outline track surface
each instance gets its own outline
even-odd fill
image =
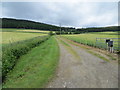
[[[66,40],[62,38],[58,38],[60,39],[57,39],[60,49],[60,56],[59,65],[57,70],[56,75],[54,79],[50,81],[47,87],[48,88],[118,88],[118,66],[117,64],[113,64],[105,61],[92,54],[91,54],[84,49],[72,44]]]

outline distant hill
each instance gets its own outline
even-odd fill
[[[16,28],[21,29],[19,28],[28,29],[35,29],[49,31],[58,31],[55,33],[60,34],[60,27],[58,26],[47,24],[33,21],[25,20],[18,19],[6,18],[0,18],[0,22],[2,19],[2,28]],[[113,26],[109,27],[98,27],[86,28],[82,28],[76,29],[72,27],[61,27],[61,34],[69,34],[67,33],[72,34],[77,34],[91,32],[98,32],[113,31],[120,31],[120,28],[117,26]]]
[[[37,22],[26,20],[15,19],[9,18],[0,18],[1,21],[2,19],[2,28],[18,28],[31,29],[45,30],[49,30],[47,31],[51,30],[55,31],[59,29],[59,27],[57,26],[47,24],[43,23]]]
[[[92,32],[100,32],[113,31],[120,31],[120,27],[118,26],[111,26],[109,27],[98,27],[86,28],[76,29],[76,33],[79,32],[77,33],[83,32],[81,33]]]

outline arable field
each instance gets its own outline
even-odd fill
[[[93,32],[93,34],[97,34],[108,35],[119,35],[120,32],[118,31],[114,31],[116,32]]]
[[[39,45],[44,41],[48,39],[46,38],[49,38],[49,35],[48,34],[38,33],[28,33],[18,32],[16,31],[20,29],[0,29],[0,51],[3,51],[1,52],[0,52],[0,68],[2,67],[4,72],[3,76],[6,77],[7,72],[9,72],[15,65],[17,60],[15,60],[21,57],[21,56],[25,54],[33,48]],[[1,66],[2,65],[1,62],[3,63],[3,66]],[[13,56],[11,57],[8,56]]]
[[[25,33],[26,32],[31,33],[29,32],[36,33],[44,33],[48,34],[50,32],[48,31],[39,30],[33,29],[20,29],[8,28],[2,28],[4,29],[0,29],[0,32],[24,32]]]
[[[53,77],[56,70],[57,62],[58,64],[59,52],[59,48],[57,44],[57,42],[54,37],[51,37],[47,34],[49,34],[49,31],[30,30],[28,29],[29,30],[23,29],[25,30],[17,29],[2,29],[0,33],[2,36],[1,40],[0,45],[2,45],[3,54],[2,57],[2,75],[4,84],[3,85],[4,88],[28,88],[33,87],[35,88],[44,87],[49,80]]]
[[[1,44],[4,46],[2,49],[3,50],[2,55],[2,68],[2,72],[3,84],[3,88],[46,88],[44,87],[53,88],[51,87],[60,88],[58,87],[65,88],[77,88],[85,88],[83,87],[92,88],[102,88],[106,87],[108,88],[113,87],[117,87],[118,73],[117,74],[118,69],[117,64],[113,62],[111,61],[114,60],[105,54],[94,50],[90,49],[89,50],[82,47],[82,46],[83,45],[77,43],[87,44],[83,46],[84,46],[88,45],[98,47],[100,47],[96,45],[96,38],[118,38],[118,36],[117,32],[106,32],[88,33],[80,34],[55,36],[47,35],[50,33],[43,33],[46,31],[41,32],[29,30],[25,30],[23,31],[19,29],[4,29],[4,31],[0,32],[3,36]],[[105,39],[99,41],[105,44]],[[78,42],[79,43],[72,42],[71,40]],[[116,64],[112,66],[112,63]],[[105,80],[105,83],[101,83],[104,82]],[[115,44],[118,45],[118,43]],[[64,38],[69,38],[67,39]],[[90,67],[88,68],[85,67]],[[109,79],[109,84],[108,82]]]
[[[0,42],[0,43],[5,44],[12,43],[18,41],[25,40],[39,36],[43,36],[48,34],[33,33],[25,33],[13,32],[0,32],[1,33],[2,33],[2,42]]]
[[[66,35],[62,35],[62,36],[74,41],[79,43],[91,46],[102,48],[106,48],[106,43],[105,42],[106,38],[114,38],[112,39],[114,42],[114,49],[116,50],[120,50],[120,48],[118,48],[118,42],[119,40],[120,41],[119,39],[118,41],[118,36],[118,32],[93,32],[95,33],[90,33],[80,34]],[[96,38],[103,38],[101,39],[97,39],[97,40],[96,42]]]
[[[22,29],[2,29],[2,33],[1,31],[0,34],[2,34],[2,40],[0,40],[0,44],[7,44],[19,41],[24,40],[25,40],[39,36],[43,36],[48,34],[49,33],[44,34],[46,33],[39,33],[36,31],[40,31],[38,30],[30,30],[30,33],[28,29],[28,31],[28,33],[26,33],[27,30],[24,30],[26,31],[22,30],[22,31],[25,31],[23,32],[16,32],[20,30],[21,31],[21,30]],[[41,31],[39,32],[43,32],[45,31]],[[33,32],[37,32],[38,33],[35,33]],[[46,32],[47,32],[47,31],[46,30]]]
[[[44,33],[48,34],[49,32],[49,31],[37,30],[27,29],[29,30],[24,29],[22,30],[18,30],[16,31],[22,32],[26,32],[39,33]]]

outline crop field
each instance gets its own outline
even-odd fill
[[[119,88],[118,81],[118,66],[120,63],[118,57],[120,53],[120,48],[118,44],[120,41],[120,35],[119,26],[110,26],[111,24],[107,21],[109,21],[115,18],[106,19],[107,23],[102,23],[102,19],[98,17],[95,17],[96,12],[93,6],[90,10],[95,12],[90,15],[91,17],[87,19],[83,17],[84,12],[80,15],[78,11],[73,13],[76,14],[69,16],[69,12],[63,19],[65,20],[62,22],[60,22],[61,16],[60,18],[56,18],[56,15],[59,16],[59,13],[55,12],[54,11],[55,18],[53,21],[51,16],[49,17],[53,12],[53,11],[50,7],[46,7],[46,4],[41,5],[43,6],[42,11],[38,9],[40,9],[41,4],[37,3],[33,5],[33,4],[28,5],[23,3],[4,3],[5,10],[11,14],[5,13],[0,19],[1,23],[0,32],[0,79],[1,83],[0,85],[0,89],[5,89],[14,88],[18,89],[35,88],[77,88]],[[87,4],[83,3],[85,7],[79,8],[77,3],[77,6],[72,4],[72,7],[68,5],[63,11],[67,12],[68,8],[70,12],[74,12],[73,11],[73,7],[77,7],[80,9],[86,9]],[[79,17],[77,21],[75,19],[74,22],[75,23],[63,22],[67,20],[71,21],[73,18],[70,17]],[[53,4],[57,7],[56,11],[62,11],[62,7],[58,4]],[[23,8],[22,11],[25,12],[27,11],[27,16],[22,17],[17,14],[23,14],[20,9]],[[102,12],[102,17],[104,17],[104,10],[99,8],[99,10]],[[104,3],[100,4],[97,3],[95,6],[97,8],[96,6],[106,5]],[[82,16],[82,24],[78,23]],[[93,16],[92,21],[88,22],[88,19],[91,19]],[[9,9],[12,6],[16,10]],[[89,10],[87,10],[86,14],[89,14]],[[99,18],[99,21],[93,20]],[[93,24],[94,21],[97,24]],[[37,6],[35,8],[32,6]],[[109,7],[114,8],[115,7]]]
[[[118,37],[119,34],[120,36],[120,31],[115,31],[117,32],[93,32],[90,34],[99,34],[102,35],[100,34],[105,35],[116,35]]]
[[[12,43],[18,41],[29,39],[35,37],[39,36],[43,36],[47,34],[34,33],[25,33],[13,32],[0,32],[1,33],[2,33],[2,42],[0,42],[0,43],[4,44],[8,43]]]
[[[70,35],[62,35],[62,36],[74,41],[79,43],[91,46],[102,48],[108,48],[106,46],[105,39],[99,39],[98,41],[99,43],[96,42],[96,38],[114,38],[118,38],[119,34],[118,36],[118,32],[96,32],[92,33],[88,33],[82,34],[78,34],[74,35],[76,34]],[[114,49],[119,50],[118,43],[118,41],[120,40],[116,39],[114,43]]]
[[[27,32],[40,33],[44,33],[48,34],[50,32],[48,31],[36,30],[29,30],[31,29],[27,30],[26,29],[22,30],[18,30],[16,31],[23,32]]]
[[[48,82],[53,76],[55,72],[58,61],[59,55],[59,48],[57,44],[57,42],[53,36],[52,38],[49,34],[49,31],[36,30],[24,29],[0,29],[0,45],[2,48],[2,54],[0,52],[0,68],[2,68],[2,76],[0,71],[0,77],[2,77],[3,83],[3,87],[6,88],[16,88],[21,87],[28,88],[33,87],[37,88],[44,87]],[[34,80],[34,84],[33,82]],[[2,59],[1,57],[2,56]]]
[[[35,33],[33,32],[40,33],[49,33],[49,31],[40,30],[32,29],[20,29],[8,28],[2,28],[4,29],[0,29],[0,32],[31,32]]]
[[[96,44],[96,38],[118,38],[118,32],[96,32],[80,34],[62,35],[61,36],[53,34],[54,32],[38,30],[26,29],[5,29],[1,30],[0,28],[0,33],[1,37],[0,46],[2,46],[2,52],[0,52],[0,68],[2,68],[2,75],[0,75],[1,78],[2,76],[3,88],[43,88],[47,86],[52,79],[56,76],[56,70],[61,73],[62,72],[56,68],[59,66],[59,61],[62,57],[63,62],[62,62],[60,67],[65,68],[67,65],[68,69],[66,70],[70,70],[71,67],[68,67],[74,65],[76,66],[76,63],[80,63],[82,60],[79,56],[79,51],[83,50],[79,48],[78,52],[77,50],[78,48],[71,43],[64,39],[65,38],[67,38],[76,42],[91,46],[103,48],[107,48],[106,47],[105,39],[101,39],[97,41],[101,42],[103,43]],[[70,63],[68,62],[73,59],[71,59],[67,59],[70,54],[70,58],[73,57],[71,58],[77,57],[75,61],[79,61],[74,63],[72,60]],[[113,44],[115,45],[115,49],[118,50],[118,41]],[[87,53],[90,53],[85,50],[87,52],[83,54],[83,59],[88,60],[87,58],[84,58],[84,56],[88,55]],[[75,72],[77,73],[72,73],[71,76],[77,75],[77,77],[79,73]],[[106,61],[106,58],[99,56],[102,60],[104,58]],[[61,76],[65,76],[69,74],[69,73],[65,72],[67,73]],[[89,59],[94,61],[94,58]],[[92,58],[93,57],[95,56],[91,54]],[[68,60],[68,61],[65,65],[66,60]],[[64,73],[64,69],[60,69],[63,71]],[[58,85],[60,81],[58,79]],[[73,49],[73,47],[75,48],[77,49]],[[99,55],[101,54],[97,54],[95,55]],[[92,62],[90,62],[91,64],[92,66]],[[60,74],[57,74],[57,75],[61,75]],[[77,79],[76,77],[75,82]],[[65,37],[64,38],[60,38],[63,37]],[[58,41],[61,40],[60,42]],[[59,52],[62,51],[64,52]]]
[[[15,65],[17,60],[23,55],[27,53],[33,48],[35,48],[35,47],[40,45],[42,42],[46,41],[49,37],[48,33],[44,34],[46,33],[35,33],[33,32],[32,34],[32,31],[29,33],[20,32],[16,31],[20,29],[3,29],[2,31],[1,29],[0,36],[0,51],[1,51],[2,51],[2,53],[0,52],[0,69],[1,68],[2,68],[2,77],[5,78],[6,78],[8,72],[9,74],[10,70],[12,70],[14,66]],[[2,66],[2,67],[1,66],[1,62],[3,63]],[[2,57],[1,59],[1,55],[2,55]],[[0,76],[1,78],[1,74]]]
[[[24,40],[25,40],[36,37],[40,36],[44,36],[48,34],[49,33],[44,34],[46,33],[39,33],[37,31],[39,30],[30,30],[30,33],[27,33],[25,32],[28,31],[29,32],[29,30],[24,30],[26,31],[24,32],[16,32],[19,31],[19,29],[2,29],[2,33],[1,31],[0,33],[2,36],[2,40],[0,40],[0,44],[7,44],[19,41]],[[45,31],[41,31],[39,32],[43,32]],[[37,32],[37,33],[35,33],[33,32]],[[24,31],[23,29],[22,31]],[[45,32],[47,32],[46,30]],[[21,28],[20,30],[21,31]]]

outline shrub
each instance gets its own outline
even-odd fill
[[[54,35],[53,31],[51,31],[50,30],[49,35],[53,36],[51,35]]]
[[[49,36],[38,36],[40,37],[33,38],[31,39],[18,42],[17,42],[3,46],[2,51],[2,76],[3,82],[5,78],[6,78],[7,74],[8,73],[12,70],[15,65],[17,61],[21,56],[25,54],[33,48],[39,45],[43,42],[49,38]]]

